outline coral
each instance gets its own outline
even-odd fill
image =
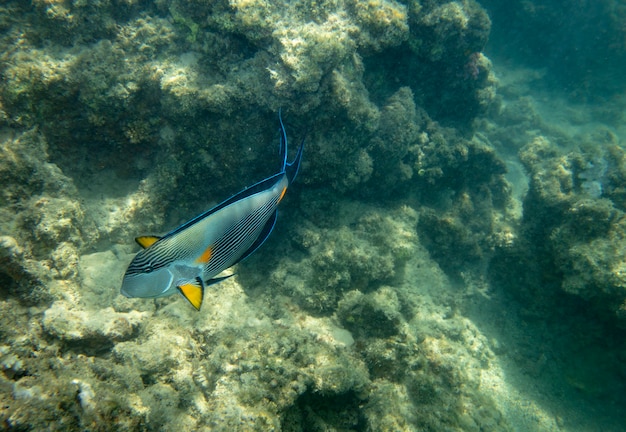
[[[419,134],[419,127],[425,123],[423,112],[418,112],[415,106],[413,94],[409,88],[403,87],[386,101],[384,108],[380,111],[379,133],[371,139],[369,154],[374,162],[374,170],[371,181],[373,192],[378,193],[383,192],[388,193],[403,185],[413,177],[413,167],[404,161],[411,149],[415,149]]]
[[[18,243],[15,238],[8,236],[0,236],[0,276],[3,283],[3,292],[8,296],[12,294],[29,303],[45,302],[51,298],[45,287],[44,281],[48,279],[43,276],[45,273],[45,267],[39,262],[31,258]]]
[[[325,1],[99,1],[37,0],[31,3],[9,1],[0,15],[0,52],[1,196],[0,279],[3,295],[0,304],[0,424],[17,429],[110,430],[164,429],[179,430],[301,430],[305,425],[322,430],[399,428],[440,430],[456,425],[484,424],[487,431],[505,426],[477,386],[477,370],[489,364],[489,353],[471,324],[428,304],[429,316],[415,302],[415,269],[436,268],[421,248],[417,208],[443,206],[459,239],[466,235],[483,248],[495,208],[506,207],[506,186],[501,180],[502,165],[486,145],[468,141],[436,121],[466,122],[487,109],[495,83],[488,59],[480,54],[490,25],[474,2]],[[136,248],[133,236],[163,233],[243,188],[276,173],[281,163],[277,154],[276,113],[281,106],[290,144],[307,135],[303,173],[281,207],[281,221],[263,251],[236,268],[237,276],[207,289],[205,307],[197,314],[178,296],[160,299],[128,299],[119,295],[120,278]],[[471,216],[485,217],[483,222],[470,225]]]
[[[26,232],[30,233],[29,239],[32,243],[31,251],[36,256],[42,258],[51,250],[66,241],[81,246],[82,238],[79,228],[82,224],[83,212],[79,203],[71,199],[65,198],[52,198],[44,196],[34,198],[29,204],[29,211],[24,211],[18,219],[21,228]]]
[[[395,1],[379,0],[358,1],[350,0],[347,6],[353,11],[359,30],[359,45],[369,50],[379,51],[385,48],[396,46],[405,41],[408,37],[409,31],[407,7]]]
[[[435,130],[430,134],[428,130],[422,134],[422,143],[414,166],[426,205],[422,208],[417,225],[417,229],[423,244],[445,272],[456,279],[481,262],[485,263],[489,258],[495,242],[507,236],[511,231],[510,206],[510,186],[504,176],[507,168],[490,146],[476,140],[467,141],[448,130]]]
[[[402,86],[409,86],[418,97],[418,105],[426,109],[431,117],[441,120],[451,121],[462,126],[493,105],[495,98],[495,87],[497,82],[491,70],[491,64],[481,52],[486,44],[491,24],[485,11],[473,0],[445,2],[410,2],[408,9],[409,36],[406,43],[397,48],[371,56],[367,64],[369,73],[366,77],[370,83],[377,83],[368,89],[374,93],[391,94],[390,81],[386,75],[379,77],[390,64],[394,64],[394,78]],[[463,106],[464,110],[458,110],[458,106]]]
[[[362,79],[364,70],[361,58],[357,55],[355,55],[352,62],[344,65],[340,68],[333,71],[331,82],[331,88],[333,103],[337,105],[341,110],[345,110],[348,118],[351,122],[361,125],[365,130],[372,131],[378,127],[379,111],[369,98]]]
[[[353,291],[347,292],[337,306],[336,314],[345,327],[358,337],[373,337],[386,338],[398,334],[403,323],[403,319],[400,313],[400,305],[396,293],[391,289],[387,287],[382,287],[376,291],[365,295],[358,291]]]
[[[487,41],[491,24],[488,15],[474,0],[466,0],[461,2],[457,1],[445,2],[431,2],[423,7],[417,2],[412,3],[409,22],[411,31],[411,37],[409,43],[415,53],[432,61],[450,61],[450,59],[465,57],[469,53],[480,52]]]
[[[291,26],[278,32],[277,36],[281,46],[280,57],[283,63],[290,72],[289,77],[275,78],[276,86],[286,84],[295,91],[308,92],[313,92],[318,90],[322,77],[329,71],[334,69],[348,58],[353,53],[355,48],[354,43],[350,37],[350,33],[357,31],[349,26],[341,16],[331,16],[321,25],[314,23],[307,23],[300,26]]]
[[[509,426],[491,399],[480,388],[481,370],[490,362],[493,356],[484,337],[465,319],[458,317],[429,316],[422,304],[420,309],[394,331],[394,336],[379,339],[373,338],[357,340],[355,347],[368,365],[372,381],[368,398],[364,411],[368,426],[373,429],[390,427],[395,430],[412,430],[416,425],[434,430],[444,428],[446,424],[454,424],[465,430],[510,430]],[[397,301],[400,297],[401,308],[405,311],[411,310],[401,288],[391,302],[383,301],[377,304],[397,312],[399,308]],[[441,409],[455,404],[468,408],[460,411]]]
[[[271,4],[260,2],[158,2],[154,5],[125,4],[122,17],[109,2],[97,5],[41,1],[37,5],[42,25],[47,28],[60,15],[71,21],[68,39],[76,41],[90,12],[98,9],[96,27],[87,33],[95,38],[88,50],[75,43],[73,49],[11,52],[4,73],[12,84],[1,86],[4,99],[21,124],[35,125],[45,118],[64,123],[64,128],[45,128],[52,154],[63,170],[80,179],[111,168],[124,178],[146,177],[154,168],[170,161],[169,144],[158,138],[163,127],[172,129],[178,139],[176,145],[186,149],[176,158],[182,165],[198,165],[194,156],[199,150],[237,160],[240,149],[259,148],[259,140],[239,134],[236,146],[224,145],[233,138],[227,124],[236,122],[230,115],[245,106],[262,107],[264,118],[255,118],[256,108],[239,114],[244,122],[267,138],[276,121],[267,114],[281,106],[303,118],[333,119],[348,113],[349,125],[345,130],[317,131],[311,141],[320,148],[307,159],[311,182],[332,182],[339,192],[352,192],[368,181],[375,188],[390,171],[399,175],[384,182],[383,189],[394,183],[399,189],[412,176],[405,149],[415,143],[413,122],[420,124],[422,119],[411,117],[410,100],[427,88],[411,80],[411,95],[402,81],[389,80],[386,72],[362,62],[395,48],[403,49],[410,32],[414,42],[422,37],[419,28],[423,15],[396,1],[295,3]],[[469,57],[481,76],[450,92],[475,99],[478,106],[487,101],[492,86],[486,82],[489,66],[484,56],[476,55],[488,29],[478,7],[472,2],[452,3],[430,12],[429,30],[440,29],[438,42],[447,49],[471,50],[472,56],[451,54],[449,61],[461,70]],[[220,169],[183,171],[178,167],[169,171],[175,181],[194,184],[230,184]],[[379,113],[375,99],[408,106],[408,113],[389,111],[391,104],[383,109],[384,126],[378,126]],[[389,151],[395,138],[401,139],[389,166],[373,167],[373,160]],[[462,25],[460,38],[447,38]],[[371,98],[371,94],[386,93],[385,98]],[[71,146],[77,139],[90,145]],[[180,194],[192,193],[190,188],[181,188]],[[179,195],[185,203],[195,197]],[[43,102],[33,106],[27,105],[38,98]],[[208,111],[214,115],[209,120],[203,115]],[[165,205],[176,205],[169,196]],[[201,123],[212,124],[212,128],[199,127]],[[346,169],[345,160],[356,161]],[[337,108],[324,112],[329,105]]]
[[[113,343],[130,339],[136,332],[141,321],[145,318],[145,314],[139,312],[119,313],[110,308],[100,309],[96,315],[92,311],[78,310],[73,310],[72,306],[64,302],[60,301],[54,303],[44,312],[42,322],[44,331],[56,338],[69,343],[79,344],[83,350],[100,349]]]
[[[582,149],[566,153],[558,149],[545,138],[539,137],[522,149],[520,157],[531,177],[529,192],[524,202],[523,235],[519,243],[498,258],[497,263],[507,259],[508,254],[523,255],[524,268],[537,268],[536,276],[556,274],[542,285],[576,296],[591,304],[598,313],[607,319],[614,320],[620,325],[624,325],[624,305],[626,301],[626,285],[623,273],[624,251],[624,210],[621,191],[624,177],[624,150],[610,144],[606,150],[586,151]],[[541,279],[526,286],[542,284]],[[496,276],[500,264],[493,267]]]
[[[585,165],[583,170],[578,174],[578,178],[582,180],[581,189],[591,196],[593,198],[600,198],[603,193],[603,184],[606,180],[606,174],[608,166],[607,162],[602,158],[598,158],[590,161]]]
[[[335,308],[342,292],[356,289],[367,292],[402,275],[405,264],[414,251],[415,235],[413,229],[416,215],[414,211],[407,207],[396,209],[392,216],[382,216],[371,209],[355,206],[344,225],[353,225],[352,229],[342,228],[324,229],[309,227],[299,227],[295,240],[301,248],[308,251],[307,256],[297,261],[285,261],[269,276],[282,291],[290,293],[302,307],[313,312],[328,313]]]
[[[0,368],[4,374],[6,376],[10,379],[16,379],[26,374],[26,370],[22,361],[15,353],[11,352],[11,347],[4,345],[0,346]]]
[[[58,166],[48,161],[48,146],[44,137],[35,128],[25,132],[19,133],[4,129],[2,137],[2,146],[0,150],[0,180],[5,186],[2,191],[2,205],[6,206],[25,201],[30,197],[35,197],[41,194],[57,198],[76,195],[76,189],[72,181],[62,173]]]
[[[2,258],[0,262],[0,273],[7,279],[7,292],[29,303],[47,301],[53,291],[44,286],[54,279],[66,280],[76,276],[79,250],[83,245],[83,234],[80,228],[83,223],[83,208],[76,198],[77,192],[72,181],[64,175],[56,165],[49,162],[46,142],[35,129],[13,136],[5,136],[0,155],[0,175],[5,185],[1,199],[2,207],[3,232],[10,226],[11,234],[2,236]]]
[[[417,226],[425,247],[429,250],[432,258],[437,261],[444,271],[450,275],[458,278],[463,272],[485,259],[485,251],[490,246],[487,242],[489,232],[492,228],[487,220],[488,226],[474,233],[471,228],[467,226],[464,220],[452,214],[439,214],[433,210],[422,212]]]
[[[417,423],[417,416],[410,398],[407,392],[406,387],[400,384],[381,379],[373,382],[373,388],[367,404],[364,409],[368,419],[368,425],[371,430],[384,430],[407,431],[415,430],[413,425]]]

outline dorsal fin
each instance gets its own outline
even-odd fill
[[[135,240],[141,247],[145,249],[149,247],[160,239],[162,237],[156,236],[139,236],[141,237],[136,237]]]

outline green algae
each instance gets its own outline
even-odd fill
[[[186,17],[177,11],[177,9],[173,6],[168,9],[171,15],[174,23],[186,29],[189,33],[185,39],[190,43],[194,43],[197,39],[198,34],[200,29],[200,25],[191,19]]]
[[[533,212],[527,212],[524,221],[528,241],[536,245],[541,244],[550,251],[550,256],[545,256],[546,261],[540,265],[553,265],[559,268],[560,278],[555,281],[563,291],[589,300],[619,320],[623,320],[623,305],[626,299],[624,288],[622,265],[624,259],[621,244],[624,237],[620,196],[624,151],[616,146],[610,146],[599,155],[593,153],[576,151],[564,153],[552,147],[546,139],[537,139],[522,150],[521,157],[531,175],[530,190],[525,202],[525,208],[532,208]],[[598,160],[605,161],[607,167],[591,177],[585,174],[593,162],[599,164]],[[590,181],[597,182],[601,187],[599,192],[590,192],[585,183]]]

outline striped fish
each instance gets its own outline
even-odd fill
[[[201,307],[206,286],[219,282],[231,276],[216,277],[223,271],[243,260],[259,248],[269,236],[276,222],[278,205],[284,196],[287,189],[297,175],[301,160],[304,141],[300,146],[292,163],[287,163],[287,138],[282,119],[279,112],[280,134],[280,152],[283,166],[280,172],[249,187],[163,236],[145,236],[136,238],[137,243],[144,248],[134,258],[127,269],[122,282],[121,293],[127,297],[152,298],[168,296],[179,292],[199,311]]]

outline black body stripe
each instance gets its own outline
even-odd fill
[[[271,200],[268,200],[265,204],[243,218],[236,223],[228,230],[215,242],[213,250],[213,256],[207,265],[205,271],[210,274],[217,271],[218,273],[227,268],[228,265],[232,265],[240,256],[244,254],[255,241],[258,235],[250,239],[252,233],[262,228],[275,210],[278,200],[278,196],[274,196]],[[246,247],[242,248],[242,244],[245,240],[249,240]]]

